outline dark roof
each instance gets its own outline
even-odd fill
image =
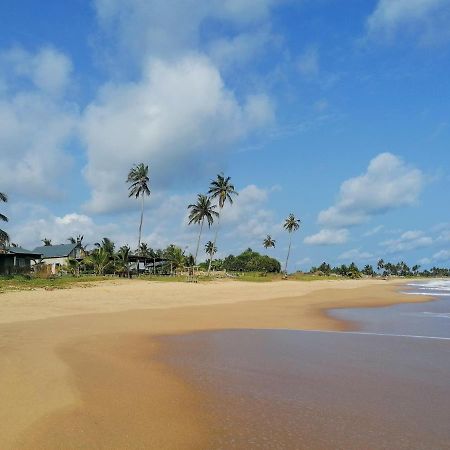
[[[21,247],[9,247],[7,248],[6,249],[7,253],[5,254],[16,255],[28,255],[31,257],[38,258],[42,257],[40,252],[32,251],[25,249]]]
[[[74,244],[71,243],[69,244],[52,245],[36,247],[33,252],[42,254],[42,258],[63,257],[67,257],[73,250],[80,245],[76,243]]]

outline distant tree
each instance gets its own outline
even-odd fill
[[[84,237],[84,236],[80,234],[75,237],[72,236],[67,239],[71,244],[77,244],[81,245],[83,241]]]
[[[44,246],[51,246],[52,244],[52,243],[51,239],[45,238],[44,238],[41,240],[44,244]]]
[[[9,241],[9,236],[7,232],[1,229],[0,230],[0,245],[5,246]],[[8,198],[6,194],[0,192],[0,202],[6,203],[8,200]],[[0,221],[7,222],[8,222],[8,217],[0,213]]]
[[[128,278],[130,273],[129,261],[130,247],[126,245],[122,245],[119,249],[116,255],[115,256],[115,267],[116,271],[122,274],[128,273],[127,274]]]
[[[231,177],[225,177],[223,173],[217,175],[216,179],[211,181],[210,186],[208,193],[212,199],[217,199],[219,208],[219,214],[218,223],[215,234],[213,245],[216,246],[217,242],[217,238],[220,222],[220,215],[224,206],[228,202],[231,206],[233,203],[233,196],[237,196],[238,194],[233,184],[231,184]],[[208,274],[210,271],[212,260],[213,259],[210,259],[210,264],[208,270]]]
[[[114,242],[110,239],[106,237],[104,237],[100,243],[98,242],[94,244],[97,249],[103,249],[111,258],[114,254],[115,246]]]
[[[377,269],[378,271],[382,271],[384,269],[385,265],[385,263],[383,259],[380,259],[377,264]]]
[[[287,277],[287,272],[288,262],[290,254],[292,239],[292,233],[298,230],[300,226],[301,220],[295,218],[294,214],[291,213],[286,219],[284,224],[283,227],[288,231],[289,235],[289,244],[288,251],[286,259],[285,268],[285,274]]]
[[[148,258],[152,257],[153,251],[148,245],[147,243],[143,242],[142,242],[137,250],[137,254],[142,257],[146,257]]]
[[[149,181],[149,170],[148,165],[144,165],[143,162],[132,167],[128,174],[126,182],[130,183],[129,190],[129,197],[134,196],[137,200],[137,198],[141,197],[141,212],[139,229],[138,248],[140,248],[141,242],[142,227],[144,210],[144,199],[145,195],[150,196]]]
[[[217,251],[217,247],[216,246],[212,241],[208,241],[205,246],[205,251],[209,257],[208,273],[210,272],[213,256]]]
[[[368,276],[374,276],[375,274],[375,272],[372,266],[373,265],[366,265],[362,271],[362,273]]]
[[[208,196],[202,194],[198,194],[197,198],[197,202],[195,204],[191,204],[187,207],[190,211],[189,216],[189,225],[193,224],[200,224],[200,228],[194,260],[194,266],[197,260],[200,242],[204,224],[205,218],[207,221],[209,229],[213,223],[215,218],[219,217],[219,213],[215,211],[216,205],[212,205],[211,200]]]
[[[83,259],[84,264],[93,266],[94,272],[98,275],[103,275],[106,269],[111,266],[113,262],[111,254],[103,247],[99,247],[93,251],[90,255]]]
[[[179,247],[173,244],[171,244],[166,248],[164,252],[164,256],[169,262],[172,274],[174,269],[183,268],[186,264],[186,257],[184,251]]]
[[[269,248],[275,248],[276,242],[270,235],[267,235],[265,239],[263,240],[263,244],[264,248],[268,249]]]

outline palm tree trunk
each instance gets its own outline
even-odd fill
[[[203,217],[201,224],[201,226],[197,243],[196,251],[194,261],[194,265],[196,265],[197,261],[198,254],[201,237],[202,232],[204,223],[204,219]]]
[[[291,244],[292,235],[293,234],[289,233],[289,244],[287,256],[285,266],[285,270],[284,270],[286,277],[287,275],[287,271],[289,256],[290,256]]]
[[[220,227],[220,223],[222,208],[220,208],[220,210],[217,225],[213,244],[213,248],[216,248],[216,245],[218,233]],[[207,274],[209,275],[210,273],[212,261],[212,254],[211,252],[209,263],[208,270]]]
[[[141,212],[140,222],[139,229],[138,249],[139,252],[141,241],[141,236],[143,219],[144,207],[144,195],[142,195]]]

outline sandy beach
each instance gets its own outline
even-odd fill
[[[168,366],[161,362],[161,347],[157,336],[176,335],[197,331],[260,328],[282,328],[312,330],[343,330],[352,326],[327,315],[326,310],[347,307],[385,306],[396,303],[426,301],[425,297],[407,297],[398,293],[400,281],[365,280],[251,283],[228,281],[199,284],[145,282],[140,280],[122,280],[101,283],[92,287],[76,287],[69,290],[13,292],[0,295],[0,445],[1,449],[113,448],[207,448],[211,438],[211,418],[202,407],[204,398]]]

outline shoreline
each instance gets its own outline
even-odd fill
[[[351,281],[345,282],[317,282],[304,284],[283,283],[268,290],[266,285],[240,282],[202,286],[181,286],[187,299],[180,303],[180,290],[165,283],[158,295],[175,294],[168,306],[162,307],[158,296],[142,309],[126,309],[133,305],[116,298],[123,290],[114,291],[112,299],[110,288],[101,296],[93,289],[78,289],[89,296],[72,305],[70,295],[58,309],[50,301],[43,305],[25,298],[25,309],[13,314],[18,302],[17,297],[9,302],[10,322],[0,324],[0,367],[6,368],[0,374],[0,393],[5,400],[0,408],[0,442],[3,448],[58,448],[64,439],[87,447],[109,448],[121,440],[120,433],[110,435],[108,430],[115,428],[126,434],[126,424],[130,425],[131,415],[122,427],[123,412],[137,409],[138,413],[133,419],[134,437],[130,437],[130,448],[138,447],[144,442],[154,442],[159,448],[174,448],[181,442],[192,442],[192,448],[203,448],[198,441],[205,434],[204,425],[209,419],[202,413],[201,398],[169,368],[158,362],[158,337],[206,330],[243,329],[251,327],[337,330],[351,326],[327,315],[326,311],[338,307],[379,307],[399,303],[419,303],[430,301],[425,297],[418,298],[397,293],[398,283]],[[41,312],[28,321],[18,320],[33,307]],[[91,302],[98,301],[103,311],[92,312]],[[280,286],[284,296],[271,298]],[[208,294],[218,291],[218,299],[208,299]],[[200,298],[190,298],[191,294],[204,291]],[[148,294],[155,294],[154,286],[148,286]],[[165,439],[171,441],[170,445],[161,447]],[[172,437],[170,430],[174,427],[178,430]],[[251,300],[237,297],[238,292]],[[79,313],[83,305],[88,306],[84,312]],[[118,305],[110,304],[117,299]],[[231,292],[234,298],[227,299]]]

